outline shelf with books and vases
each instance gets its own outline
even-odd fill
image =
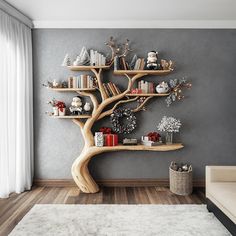
[[[182,143],[165,144],[161,144],[157,146],[147,146],[142,144],[132,145],[124,145],[118,144],[118,134],[124,134],[131,133],[136,127],[137,123],[135,113],[140,111],[144,111],[147,103],[152,97],[160,96],[175,97],[180,99],[184,96],[180,96],[181,88],[187,87],[187,83],[183,81],[180,83],[172,83],[169,93],[156,94],[152,89],[152,93],[143,92],[139,94],[131,94],[131,91],[137,80],[147,75],[155,75],[159,76],[169,74],[173,69],[173,62],[162,60],[157,64],[157,52],[152,51],[148,53],[147,61],[141,58],[138,62],[133,58],[131,65],[125,61],[127,54],[132,51],[129,47],[129,40],[126,40],[124,44],[117,45],[113,37],[105,43],[111,50],[111,55],[109,59],[104,57],[103,54],[95,50],[90,50],[90,55],[84,46],[80,53],[73,62],[67,53],[64,59],[62,65],[72,71],[89,71],[93,73],[94,77],[93,84],[87,83],[91,87],[86,92],[85,87],[86,82],[82,84],[78,80],[79,76],[73,78],[73,82],[68,80],[67,89],[64,82],[63,88],[57,88],[58,84],[54,82],[54,85],[49,84],[56,91],[60,91],[55,89],[64,89],[62,91],[69,89],[76,92],[80,95],[73,98],[70,109],[72,114],[54,118],[63,118],[67,119],[72,118],[73,122],[81,129],[82,136],[84,140],[84,145],[83,149],[72,165],[71,172],[75,182],[82,192],[91,193],[99,192],[99,187],[90,174],[88,167],[89,160],[98,154],[108,152],[129,150],[146,151],[171,151],[183,148]],[[110,121],[113,127],[113,133],[109,134],[108,141],[113,146],[102,146],[104,135],[100,132],[96,132],[98,136],[91,130],[94,130],[94,123],[106,117],[110,117]],[[121,91],[117,85],[110,81],[103,81],[102,71],[110,69],[114,64],[114,74],[119,75],[125,75],[128,82],[126,88]],[[91,101],[91,109],[84,109],[90,112],[84,115],[80,99],[87,96]],[[125,68],[116,68],[116,57],[123,62]],[[135,107],[128,109],[121,109],[120,106],[129,104],[135,102]],[[127,124],[121,124],[120,117],[131,121]],[[97,88],[96,93],[94,93],[94,88]]]

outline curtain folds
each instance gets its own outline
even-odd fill
[[[19,193],[31,188],[33,175],[33,93],[32,62],[32,48],[31,29],[26,26],[4,12],[0,8],[0,198],[8,197],[11,192]]]

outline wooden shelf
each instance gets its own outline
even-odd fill
[[[169,95],[169,93],[162,94],[154,93],[147,93],[143,94],[126,94],[126,96],[130,96],[137,97],[137,96],[144,97],[164,97]]]
[[[84,91],[94,91],[97,89],[95,88],[48,88],[54,91],[63,92],[69,92]]]
[[[108,69],[111,67],[109,66],[68,66],[66,67],[72,71],[88,71],[92,69]]]
[[[117,151],[127,150],[134,151],[172,151],[176,150],[181,149],[184,147],[182,143],[175,143],[173,144],[164,144],[156,146],[152,146],[136,145],[123,145],[111,146],[95,147],[93,148],[103,149],[104,152]]]
[[[165,75],[171,73],[171,70],[114,70],[113,74],[114,73],[116,75],[122,75],[126,74],[131,75],[139,74],[154,75]]]
[[[73,115],[59,116],[55,116],[51,115],[50,117],[60,119],[69,119],[84,118],[89,118],[92,116],[90,115]]]

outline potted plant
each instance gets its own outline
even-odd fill
[[[173,117],[170,117],[164,116],[159,124],[158,123],[157,129],[162,132],[165,132],[166,134],[166,144],[172,144],[173,140],[173,133],[175,133],[179,132],[180,126],[181,128],[181,124],[180,120],[177,119]]]
[[[56,107],[58,108],[59,112],[59,116],[65,116],[66,107],[64,102],[60,101],[56,101]]]

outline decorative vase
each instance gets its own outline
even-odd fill
[[[53,114],[54,116],[58,116],[59,115],[59,111],[58,107],[53,107]]]
[[[100,147],[104,146],[104,140],[103,133],[101,132],[95,132],[94,142],[95,140],[95,146]]]
[[[171,132],[166,132],[166,144],[172,144],[173,142],[173,133]]]
[[[66,108],[62,108],[62,109],[63,110],[59,109],[59,116],[65,116]]]

